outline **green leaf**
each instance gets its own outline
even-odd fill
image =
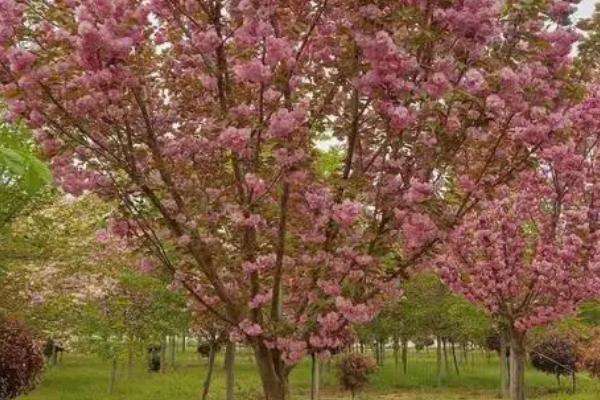
[[[13,174],[20,176],[24,176],[27,171],[27,164],[23,156],[19,153],[11,149],[0,147],[0,165],[2,165],[6,168]]]

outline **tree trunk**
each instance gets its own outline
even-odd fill
[[[501,379],[501,398],[509,398],[510,394],[509,381],[510,383],[509,374],[509,367],[506,356],[508,348],[507,343],[507,339],[505,334],[500,334],[500,349],[499,356]]]
[[[165,337],[161,338],[160,355],[160,370],[161,374],[166,372],[166,348],[167,342]]]
[[[202,395],[200,400],[206,400],[208,396],[212,379],[212,376],[214,368],[215,361],[216,349],[214,343],[211,343],[210,346],[207,371],[203,387]]]
[[[372,345],[373,355],[375,359],[377,365],[380,365],[380,349],[378,341],[376,340]]]
[[[289,388],[288,377],[290,372],[281,359],[280,354],[275,350],[268,349],[263,343],[257,343],[254,345],[255,357],[263,388],[265,400],[289,400]]]
[[[55,344],[52,345],[51,356],[51,360],[50,364],[53,366],[57,365],[57,348]]]
[[[525,341],[525,335],[513,327],[511,330],[510,366],[510,400],[525,400],[525,363],[526,355],[524,343]]]
[[[398,370],[399,364],[400,339],[396,336],[395,335],[393,338],[393,353],[394,363],[396,371]]]
[[[182,353],[185,353],[186,351],[186,333],[188,333],[184,330],[182,334],[182,345],[181,350],[182,348]]]
[[[236,345],[232,342],[228,342],[226,346],[225,357],[226,384],[226,400],[233,400],[235,391],[235,359]]]
[[[134,352],[133,343],[130,341],[128,344],[128,379],[131,380],[133,375],[134,357]]]
[[[320,364],[318,359],[315,354],[312,354],[312,359],[311,382],[311,400],[319,400],[320,396]]]
[[[170,342],[170,359],[171,357],[170,364],[172,369],[175,369],[176,359],[176,338],[175,336],[171,336],[169,340]]]
[[[407,339],[404,338],[402,341],[402,362],[403,372],[406,376],[407,373],[407,369],[408,365],[407,361],[408,353],[408,343]]]
[[[576,374],[574,371],[572,374],[572,393],[575,394],[576,392]]]
[[[117,365],[117,357],[114,357],[111,364],[111,369],[109,377],[108,393],[111,394],[113,393],[116,379]]]
[[[385,362],[385,346],[386,342],[385,339],[379,341],[380,355],[380,365],[383,366],[384,366]]]
[[[454,365],[457,376],[460,376],[460,372],[457,358],[456,353],[455,345],[454,341],[451,341],[451,349]]]
[[[436,339],[436,348],[437,370],[437,385],[441,387],[446,379],[446,371],[444,367],[443,356],[442,343],[442,339],[438,336]]]
[[[448,355],[447,348],[447,340],[444,338],[442,341],[443,355],[444,363],[444,367],[446,374],[447,374],[450,368],[449,367]]]

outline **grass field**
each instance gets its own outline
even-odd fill
[[[199,398],[205,371],[205,361],[197,358],[196,354],[191,352],[178,353],[176,367],[163,374],[153,374],[146,372],[143,360],[139,361],[130,374],[125,365],[119,365],[116,387],[111,396],[107,392],[110,365],[91,356],[66,354],[61,364],[46,371],[43,381],[35,391],[21,400],[190,400]],[[373,379],[368,389],[360,395],[358,399],[413,400],[488,400],[497,399],[498,375],[497,358],[478,353],[468,363],[461,366],[460,377],[451,369],[445,387],[437,387],[434,352],[410,353],[408,374],[404,375],[396,369],[392,357],[388,357],[386,364]],[[527,375],[528,398],[547,400],[600,400],[600,383],[584,375],[579,375],[578,392],[574,395],[567,393],[566,388],[558,390],[555,378],[530,370]],[[260,384],[252,358],[248,352],[237,356],[237,400],[256,400],[260,398]],[[309,399],[310,367],[309,362],[299,365],[291,375],[292,399]],[[328,372],[325,366],[322,378],[322,400],[351,399],[350,394],[342,392],[337,384],[335,369],[332,363]],[[224,372],[222,368],[222,359],[218,359],[210,398],[214,400],[224,399]]]

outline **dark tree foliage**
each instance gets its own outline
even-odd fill
[[[501,344],[499,335],[494,334],[486,337],[484,345],[487,350],[492,351],[499,353],[500,351]]]
[[[214,351],[219,352],[221,347],[220,343],[216,343],[212,346],[211,343],[207,342],[202,342],[197,345],[197,351],[201,356],[205,358],[209,357],[211,349],[214,345],[215,348]]]
[[[424,348],[433,346],[434,342],[434,340],[430,337],[419,337],[414,339],[414,344],[416,349],[419,350],[423,350]]]
[[[0,317],[0,400],[6,400],[13,399],[20,395],[25,393],[32,389],[38,381],[43,367],[43,358],[39,348],[35,343],[30,333],[24,325],[20,322]]]
[[[161,345],[151,345],[147,347],[148,357],[148,368],[150,372],[160,372],[161,362],[160,354],[161,350]]]
[[[357,353],[351,353],[341,357],[338,363],[340,382],[343,388],[351,392],[354,398],[354,395],[368,384],[371,375],[377,371],[377,366],[375,361],[372,357]]]
[[[548,374],[559,376],[564,375],[573,375],[577,370],[577,364],[578,360],[577,353],[577,345],[573,340],[557,336],[550,336],[534,346],[530,352],[530,357],[532,365],[537,369]]]

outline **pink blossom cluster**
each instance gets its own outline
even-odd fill
[[[482,203],[481,207],[450,235],[447,253],[440,257],[439,268],[441,275],[453,290],[463,294],[470,300],[484,305],[490,313],[514,324],[515,328],[525,331],[533,327],[547,324],[566,314],[574,312],[580,303],[597,295],[600,287],[600,255],[598,243],[599,234],[590,218],[598,218],[589,213],[592,203],[581,202],[584,198],[589,201],[592,188],[579,174],[562,174],[556,170],[555,160],[548,160],[548,168],[553,170],[554,177],[548,182],[544,176],[527,175],[521,178],[522,187],[504,189],[502,199]],[[544,207],[544,203],[556,205],[550,208]]]

